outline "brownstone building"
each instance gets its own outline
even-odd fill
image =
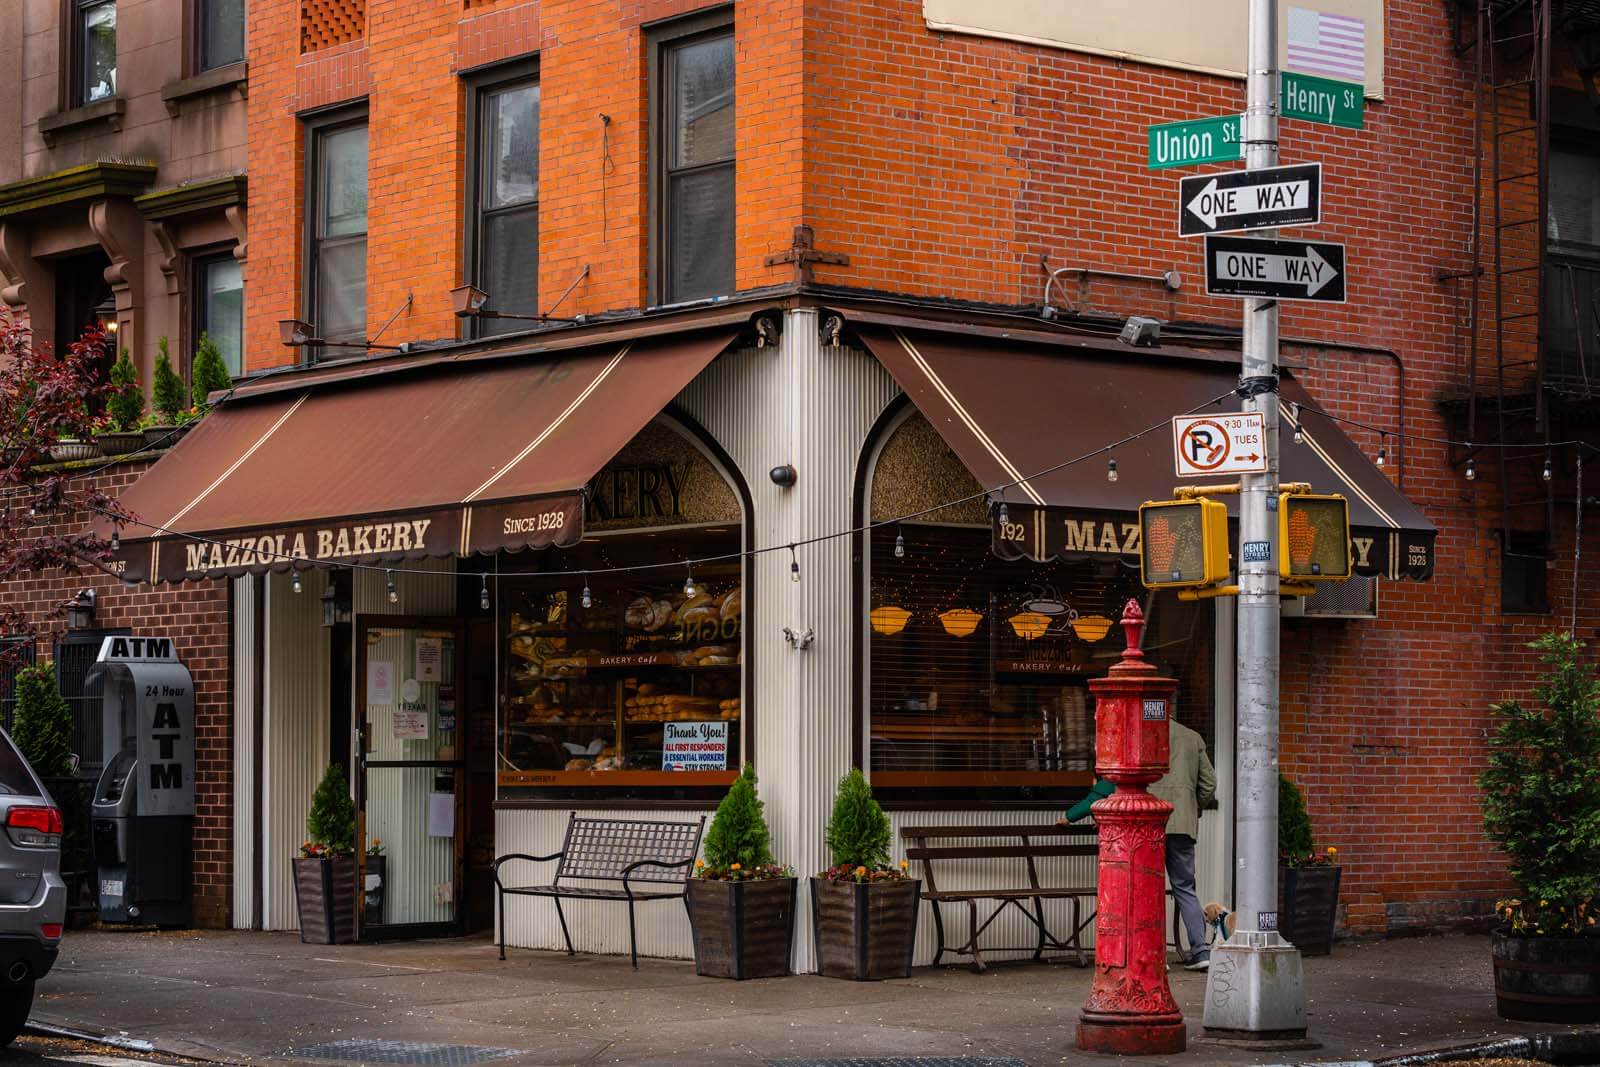
[[[1107,621],[1138,588],[1134,508],[1171,492],[1170,416],[1234,404],[1240,302],[1203,293],[1198,244],[1176,236],[1176,171],[1147,167],[1148,126],[1240,110],[1244,14],[1237,4],[1039,5],[1025,18],[974,0],[255,0],[249,11],[248,175],[257,202],[242,365],[254,377],[124,497],[148,524],[123,531],[127,580],[231,583],[234,923],[277,928],[295,924],[287,864],[323,764],[350,765],[367,835],[387,848],[364,921],[372,936],[482,928],[494,855],[554,852],[570,809],[701,814],[744,758],[758,764],[780,856],[817,870],[830,785],[852,762],[866,769],[896,824],[1051,818],[1092,781],[1092,709],[1085,686],[1116,644]],[[1600,227],[1599,142],[1585,5],[1539,0],[1532,39],[1496,5],[1326,0],[1320,6],[1361,27],[1362,128],[1284,120],[1282,161],[1323,163],[1325,206],[1315,236],[1348,246],[1347,302],[1285,307],[1282,476],[1350,497],[1358,581],[1285,608],[1283,767],[1306,788],[1320,843],[1340,848],[1344,928],[1365,935],[1481,918],[1506,880],[1477,823],[1475,786],[1490,701],[1532,685],[1528,638],[1556,624],[1594,635],[1600,603],[1578,560],[1596,552],[1575,439],[1589,440]],[[1227,600],[1185,605],[1168,593],[1147,598],[1153,655],[1180,680],[1178,715],[1206,735],[1223,782],[1221,808],[1201,822],[1202,896],[1232,899],[1233,619]],[[506,917],[514,944],[559,946],[554,916],[529,906]],[[579,948],[626,949],[606,910],[573,910]],[[688,931],[676,912],[640,930],[643,951],[683,955]],[[678,722],[708,726],[721,758],[689,765],[673,743]],[[1132,314],[1161,320],[1157,346],[1116,340]],[[1304,20],[1283,4],[1285,43]]]

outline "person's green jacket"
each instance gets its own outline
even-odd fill
[[[1109,780],[1100,779],[1095,782],[1086,796],[1068,810],[1065,817],[1068,822],[1077,822],[1091,815],[1091,806],[1097,801],[1112,794],[1115,788],[1115,784]]]

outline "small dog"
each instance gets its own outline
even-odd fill
[[[1212,902],[1204,905],[1203,914],[1208,931],[1208,944],[1220,940],[1225,942],[1234,931],[1236,924],[1236,916],[1219,903]]]

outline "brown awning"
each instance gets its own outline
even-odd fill
[[[582,534],[582,487],[732,340],[732,332],[720,331],[686,339],[619,344],[532,361],[513,359],[461,368],[442,366],[367,383],[343,382],[227,403],[217,408],[119,498],[138,521],[125,526],[117,564],[126,581],[170,581],[286,569],[292,564],[377,564],[414,558],[575,544]]]
[[[973,474],[986,487],[1019,482],[1004,494],[1011,530],[997,532],[995,549],[1003,555],[1047,559],[1062,555],[1125,554],[1137,552],[1137,526],[1130,516],[1143,501],[1170,499],[1175,483],[1172,434],[1163,426],[1173,415],[1239,411],[1237,362],[1199,351],[1127,350],[1125,355],[889,328],[861,328],[864,341]],[[1288,404],[1302,404],[1304,445],[1285,445],[1280,451],[1281,480],[1310,482],[1317,492],[1342,492],[1349,500],[1355,568],[1361,575],[1423,579],[1432,576],[1435,528],[1331,420],[1315,413],[1316,401],[1297,383],[1286,377],[1280,385],[1286,443],[1291,429]],[[1158,424],[1164,427],[1114,449],[1119,480],[1109,482],[1104,447]],[[1098,453],[1087,460],[1062,466],[1088,453]]]

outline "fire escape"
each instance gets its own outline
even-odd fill
[[[1467,302],[1462,374],[1446,407],[1457,420],[1457,434],[1475,445],[1455,462],[1487,465],[1499,477],[1500,531],[1507,555],[1516,555],[1531,531],[1534,543],[1551,544],[1557,486],[1571,470],[1572,455],[1551,455],[1548,442],[1587,435],[1600,420],[1600,93],[1600,0],[1458,0],[1454,7],[1457,52],[1474,70],[1474,225],[1471,269],[1440,277],[1462,282]]]

